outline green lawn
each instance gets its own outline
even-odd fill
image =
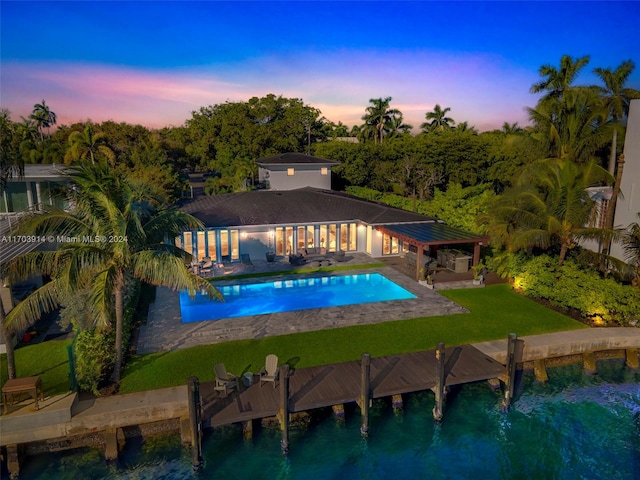
[[[125,367],[120,392],[127,393],[184,384],[189,376],[196,376],[202,381],[214,380],[213,365],[218,362],[224,362],[228,370],[237,374],[247,371],[257,372],[262,365],[267,354],[274,353],[284,362],[298,368],[359,359],[363,352],[370,353],[374,357],[434,348],[440,340],[450,346],[507,337],[511,331],[521,336],[589,327],[514,293],[510,285],[502,284],[479,289],[443,290],[442,294],[470,310],[469,314],[419,318],[371,325],[358,326],[250,340],[236,341],[167,352],[136,356],[129,360]],[[47,394],[62,393],[68,389],[66,354],[66,346],[70,341],[50,341],[22,348],[16,351],[19,376],[42,375]],[[2,363],[2,372],[6,372],[6,364]]]
[[[521,336],[589,327],[514,293],[510,285],[502,284],[479,289],[466,289],[441,292],[447,297],[466,307],[471,313],[467,314],[420,318],[376,324],[301,333],[261,339],[236,341],[135,357],[127,364],[120,391],[124,393],[183,384],[189,376],[195,375],[202,381],[214,380],[213,365],[218,362],[224,362],[228,370],[238,374],[248,371],[256,372],[263,365],[265,356],[270,353],[278,354],[280,360],[298,368],[359,359],[363,352],[370,353],[373,357],[435,348],[437,342],[443,341],[448,345],[457,345],[507,337],[511,331]]]

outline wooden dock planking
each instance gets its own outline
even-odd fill
[[[348,362],[293,370],[289,377],[289,412],[299,412],[356,401],[360,393],[361,361]],[[371,397],[378,398],[432,389],[436,384],[436,365],[435,350],[431,350],[371,359]],[[212,427],[244,421],[275,416],[278,410],[279,385],[265,384],[261,386],[257,383],[234,393],[225,398],[216,398],[211,383],[206,383],[201,387],[203,412],[203,419],[209,419]],[[470,345],[457,346],[445,349],[445,361],[446,385],[450,386],[496,378],[504,375],[505,367]]]

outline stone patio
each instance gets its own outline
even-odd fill
[[[440,295],[435,291],[422,286],[396,269],[389,266],[359,269],[358,265],[377,263],[381,261],[362,254],[352,254],[336,265],[353,265],[355,269],[330,272],[309,272],[308,276],[332,276],[367,272],[380,273],[417,296],[413,299],[304,310],[202,322],[182,323],[181,319],[178,293],[165,288],[157,288],[156,301],[150,308],[147,324],[140,328],[136,353],[142,354],[186,348],[198,345],[219,343],[233,340],[259,338],[293,333],[422,317],[466,313],[465,309]],[[252,272],[290,271],[293,267],[287,261],[271,262],[253,260],[254,266]],[[255,283],[261,280],[255,278],[217,281],[215,285]],[[269,281],[286,280],[297,276],[286,274],[267,277]],[[298,268],[304,274],[304,266]]]

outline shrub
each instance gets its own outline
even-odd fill
[[[84,331],[77,334],[75,344],[74,355],[75,353],[75,368],[77,383],[80,390],[92,392],[97,395],[99,394],[98,389],[101,383],[107,379],[115,359],[114,338],[113,334],[102,334],[95,331]]]
[[[570,258],[561,266],[557,266],[557,259],[548,255],[541,255],[524,260],[524,254],[503,254],[500,266],[502,272],[513,278],[514,286],[533,298],[547,300],[551,305],[565,309],[575,309],[583,317],[591,320],[596,324],[635,325],[640,317],[640,290],[631,286],[621,284],[611,278],[602,278],[596,270],[580,265]]]

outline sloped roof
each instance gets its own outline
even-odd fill
[[[442,245],[475,242],[488,242],[490,238],[479,235],[475,235],[442,223],[432,223],[428,224],[420,223],[408,223],[404,224],[386,225],[379,229],[393,236],[410,242],[414,244],[424,244],[422,245],[435,244]]]
[[[337,165],[341,162],[299,153],[285,153],[256,160],[256,164],[261,165],[285,165],[302,164],[313,165],[311,164],[320,165]]]
[[[249,225],[270,225],[352,221],[360,220],[372,225],[403,223],[434,223],[435,219],[418,214],[350,196],[339,192],[305,187],[300,189],[285,191],[258,190],[245,192],[202,197],[182,202],[179,208],[201,220],[208,227],[227,227]]]

